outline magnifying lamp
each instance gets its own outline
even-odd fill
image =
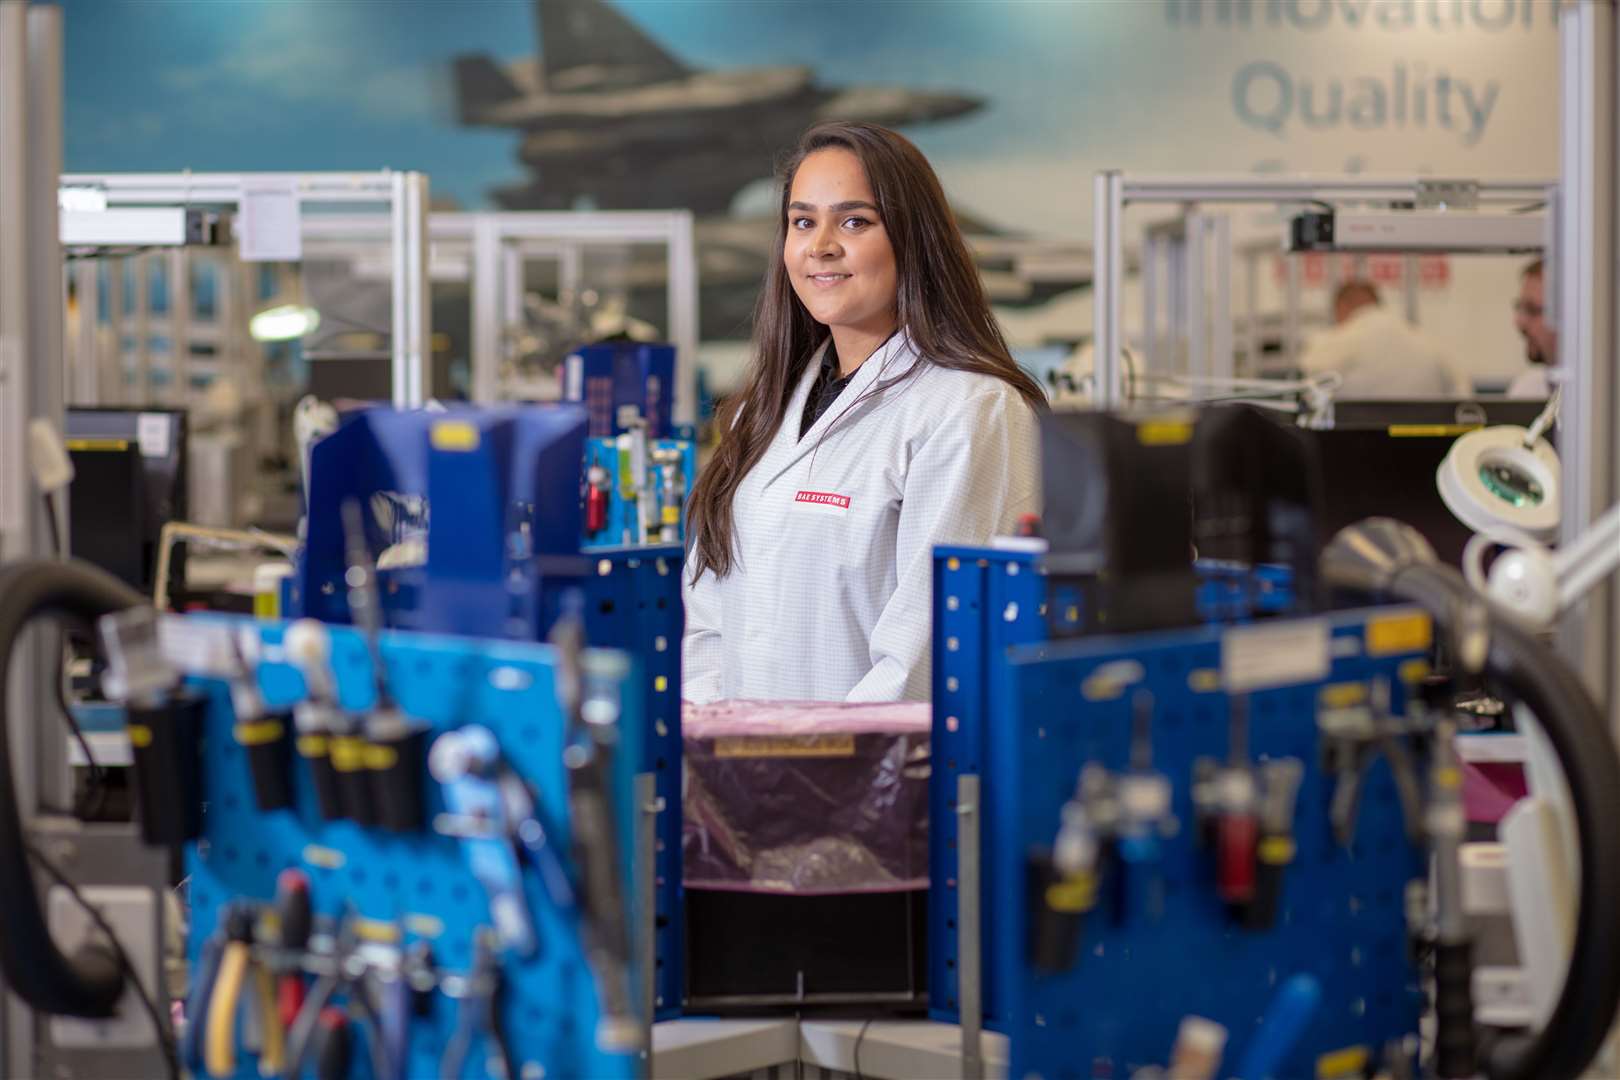
[[[1530,625],[1543,628],[1620,565],[1620,505],[1608,512],[1580,537],[1555,552],[1544,546],[1557,535],[1560,519],[1560,464],[1556,453],[1541,436],[1557,417],[1561,389],[1528,429],[1510,425],[1479,429],[1457,439],[1436,473],[1441,498],[1456,517],[1475,531],[1463,553],[1463,572],[1472,586]],[[1492,546],[1507,548],[1485,572],[1484,556]]]

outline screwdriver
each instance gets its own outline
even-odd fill
[[[277,1011],[283,1026],[290,1029],[304,1003],[305,986],[295,954],[305,951],[312,928],[313,917],[307,874],[296,868],[287,868],[278,877],[274,908],[279,928],[279,946],[284,952],[277,982]]]

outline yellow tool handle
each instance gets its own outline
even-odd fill
[[[259,1059],[259,1074],[267,1079],[281,1076],[285,1063],[285,1033],[282,1024],[273,980],[268,969],[260,963],[254,969],[255,988],[264,1031],[263,1042]]]
[[[208,1008],[204,1062],[208,1072],[215,1077],[229,1077],[235,1074],[235,1020],[239,1000],[250,958],[249,946],[246,942],[232,941],[226,945]]]

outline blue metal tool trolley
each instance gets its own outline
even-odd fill
[[[247,635],[241,656],[257,652],[256,675],[191,678],[189,686],[207,697],[202,736],[203,832],[185,849],[192,923],[190,961],[194,977],[186,1055],[199,1075],[217,1075],[222,1045],[231,1047],[229,1076],[257,1077],[266,1056],[297,1050],[297,1028],[272,1035],[243,1008],[230,1041],[207,1050],[209,989],[229,963],[229,943],[244,932],[258,938],[252,961],[278,981],[302,981],[304,998],[330,994],[304,1047],[306,1070],[323,1054],[341,1054],[350,1077],[555,1076],[629,1077],[639,1074],[636,1048],[604,1022],[604,981],[593,964],[580,900],[591,877],[583,861],[567,764],[577,740],[557,695],[561,653],[546,645],[389,632],[379,646],[395,709],[427,732],[436,778],[419,775],[423,828],[409,830],[325,818],[308,761],[284,748],[292,805],[265,811],[254,760],[265,725],[297,727],[314,694],[340,714],[361,714],[378,708],[378,683],[363,635],[346,627],[329,628],[328,685],[288,653],[285,625],[196,619],[191,633]],[[585,709],[595,722],[629,733],[645,723],[643,681],[624,653],[580,653]],[[618,861],[614,884],[621,898],[632,895],[632,776],[642,768],[638,739],[619,739],[614,748],[609,789]],[[439,779],[441,748],[450,739],[483,739],[491,755],[466,792]],[[300,882],[312,920],[303,952],[273,947],[289,918],[277,908],[290,874]],[[528,821],[516,821],[494,803],[477,810],[478,788],[514,778],[532,799]],[[537,828],[556,877],[515,868],[513,851],[535,852]],[[260,716],[240,715],[232,703],[254,700],[262,700]],[[282,1063],[289,1075],[306,1075],[293,1063]]]

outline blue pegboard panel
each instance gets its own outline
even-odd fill
[[[679,1016],[684,991],[682,833],[681,645],[684,626],[681,586],[684,551],[678,546],[667,546],[594,552],[594,576],[587,580],[586,631],[590,644],[622,649],[637,658],[645,718],[640,730],[642,767],[652,770],[661,807],[656,826],[655,863],[657,898],[655,934],[657,962],[654,991],[655,1014],[659,1020]]]
[[[1407,608],[1324,616],[1330,631],[1330,674],[1247,694],[1250,758],[1296,757],[1305,767],[1295,815],[1297,856],[1285,873],[1279,917],[1269,930],[1237,927],[1216,892],[1211,853],[1199,844],[1190,789],[1195,758],[1227,759],[1230,699],[1221,687],[1223,633],[1214,628],[1014,647],[991,735],[993,771],[986,779],[987,869],[996,916],[985,921],[987,965],[1000,976],[1002,1023],[1012,1042],[1011,1076],[1068,1080],[1128,1076],[1141,1066],[1166,1062],[1181,1018],[1196,1014],[1220,1022],[1230,1030],[1226,1061],[1239,1060],[1277,986],[1296,973],[1315,975],[1322,987],[1322,1005],[1278,1077],[1316,1076],[1318,1056],[1362,1046],[1375,1053],[1389,1040],[1416,1032],[1423,1000],[1408,956],[1403,890],[1410,880],[1424,877],[1425,855],[1410,843],[1393,781],[1381,758],[1366,777],[1353,845],[1343,849],[1331,833],[1328,810],[1332,784],[1319,759],[1317,716],[1324,687],[1387,680],[1397,712],[1427,641],[1397,636],[1395,648],[1380,646],[1379,630],[1428,619]],[[1028,960],[1026,857],[1034,850],[1049,849],[1082,765],[1093,761],[1117,772],[1128,768],[1133,696],[1141,689],[1153,694],[1153,763],[1173,784],[1178,832],[1163,843],[1163,914],[1109,912],[1107,901],[1087,915],[1077,962],[1061,974],[1039,974]],[[1094,673],[1131,671],[1139,664],[1139,679],[1110,692],[1087,689]]]
[[[1049,632],[1047,582],[1039,553],[1023,550],[943,546],[935,548],[932,741],[934,768],[930,794],[930,858],[932,887],[929,900],[930,1016],[947,1023],[958,1020],[957,1001],[957,777],[964,773],[981,775],[981,784],[993,783],[995,746],[986,739],[994,702],[1000,700],[1008,669],[1005,659],[1008,647],[1045,641]],[[1255,568],[1203,559],[1196,566],[1201,579],[1198,601],[1200,616],[1210,623],[1239,623],[1289,610],[1294,601],[1289,570],[1274,565]],[[986,1026],[1003,1031],[1001,975],[992,967],[983,967],[982,1001]],[[1073,629],[1087,625],[1079,596],[1055,598],[1054,620]],[[990,835],[999,806],[987,798],[981,809],[981,832]],[[980,906],[986,926],[996,918],[995,900],[986,887]]]
[[[244,751],[232,735],[233,716],[226,684],[209,678],[191,681],[209,700],[204,739],[204,835],[186,851],[192,924],[190,962],[195,972],[204,940],[218,923],[223,905],[236,898],[271,899],[279,871],[293,866],[307,873],[317,916],[359,916],[364,940],[407,948],[424,940],[443,974],[465,974],[472,962],[474,929],[491,922],[487,894],[469,869],[459,840],[430,831],[404,835],[319,818],[306,764],[294,758],[295,808],[264,813],[255,804]],[[553,649],[535,644],[396,633],[384,634],[382,650],[391,688],[402,710],[438,734],[472,722],[493,730],[506,761],[529,782],[554,839],[567,849],[569,811],[563,754],[565,727],[555,694]],[[641,1067],[633,1055],[606,1052],[597,1045],[598,993],[582,949],[577,918],[551,905],[533,870],[524,872],[523,890],[539,936],[539,953],[527,960],[503,955],[499,1013],[519,1076],[633,1077]],[[411,1020],[407,1076],[439,1076],[441,1056],[457,1020],[457,1003],[435,992],[428,1014]],[[375,701],[369,655],[358,633],[332,626],[332,664],[342,707],[361,712]],[[259,687],[271,709],[288,707],[306,693],[302,678],[281,653],[282,625],[264,625]],[[626,897],[633,896],[629,861],[633,847],[632,775],[639,769],[635,740],[626,740],[616,762],[614,797]],[[630,661],[620,685],[623,723],[633,726],[645,715],[640,678]],[[464,1075],[487,1076],[488,1044],[481,1034],[471,1048]],[[440,789],[423,771],[429,819],[445,807]],[[238,1053],[238,1078],[259,1076],[254,1055]],[[359,1045],[350,1076],[362,1080],[374,1076]]]

